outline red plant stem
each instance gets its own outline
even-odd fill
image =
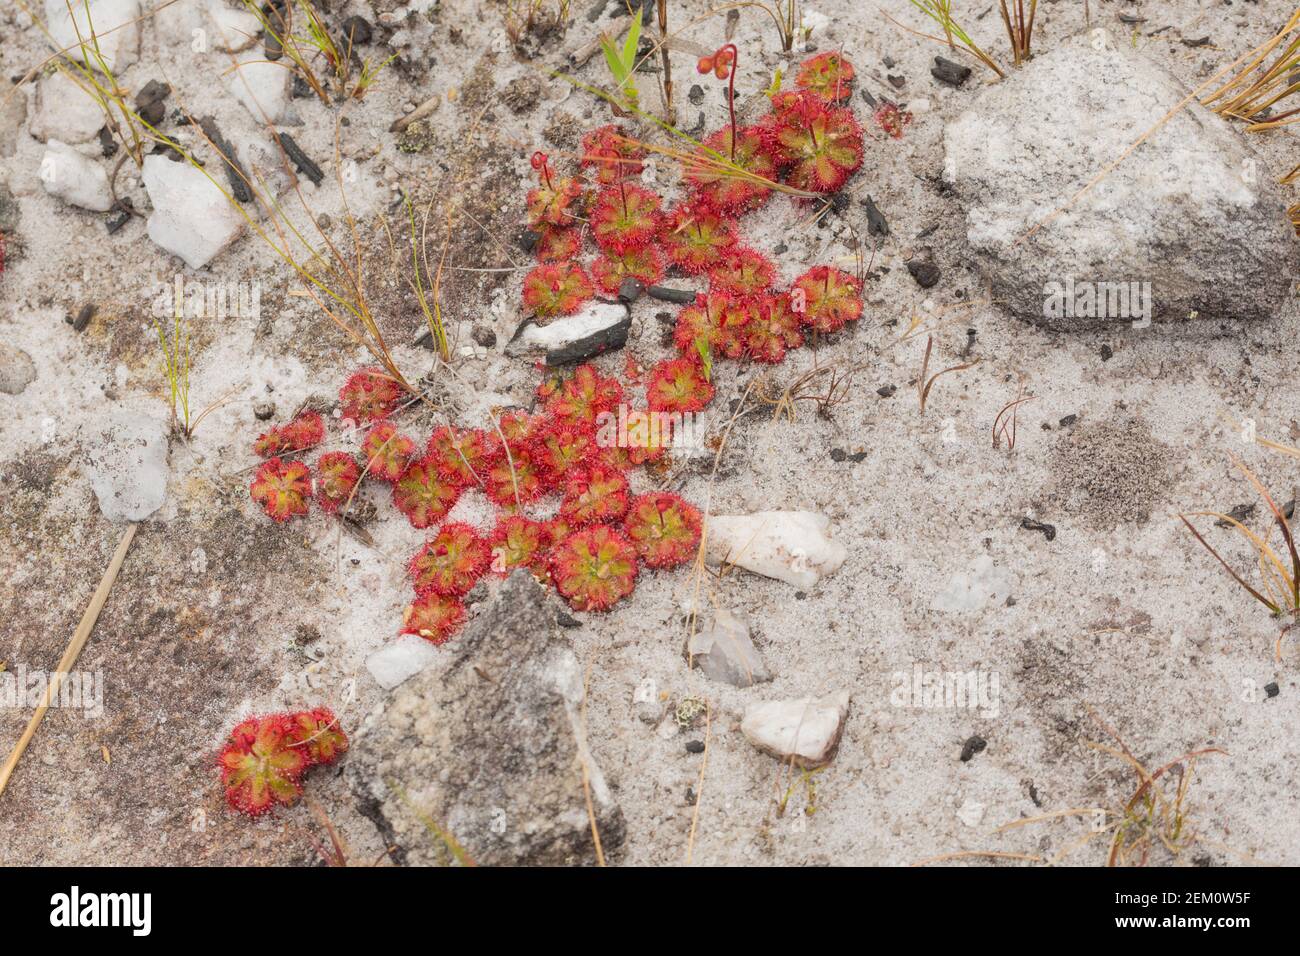
[[[625,222],[628,218],[628,213],[626,199],[625,185],[624,181],[620,177],[619,184],[620,193],[623,215]]]
[[[731,59],[728,80],[728,100],[729,112],[732,135],[731,139],[730,158],[733,163],[735,159],[735,155],[737,134],[736,117],[734,106],[734,83],[738,65],[738,50],[734,43],[729,43],[720,48],[719,53],[726,50],[731,50]]]

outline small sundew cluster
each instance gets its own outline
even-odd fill
[[[274,521],[307,515],[313,499],[326,514],[345,513],[363,480],[388,487],[394,507],[416,528],[431,533],[409,564],[415,599],[404,612],[401,630],[442,645],[465,621],[464,595],[488,572],[503,576],[524,567],[542,581],[553,584],[574,609],[604,611],[633,591],[639,567],[669,568],[691,560],[701,536],[701,514],[679,496],[658,492],[634,497],[627,472],[664,456],[673,437],[670,429],[647,427],[648,413],[628,413],[623,383],[584,364],[567,375],[549,374],[537,388],[538,412],[508,411],[483,429],[436,428],[423,445],[401,431],[389,417],[399,408],[401,390],[377,368],[355,372],[340,390],[340,408],[360,439],[356,452],[325,451],[312,466],[301,460],[270,456],[252,479],[250,494]],[[648,408],[677,413],[699,411],[714,393],[693,362],[660,365],[646,382]],[[306,452],[325,440],[324,422],[311,412],[258,438],[254,451]],[[471,488],[481,491],[497,510],[497,524],[486,535],[467,524],[445,520],[463,493]],[[600,425],[609,419],[623,420],[622,434],[606,435]]]
[[[748,127],[731,125],[709,136],[683,164],[684,197],[670,208],[657,193],[628,181],[642,172],[645,149],[613,124],[586,134],[577,174],[561,178],[542,152],[531,157],[540,182],[527,196],[527,223],[538,235],[535,251],[539,264],[523,279],[522,305],[542,321],[576,312],[596,294],[614,295],[627,277],[649,285],[660,282],[669,268],[708,279],[708,290],[680,312],[674,341],[682,356],[650,371],[651,410],[698,410],[713,397],[706,370],[715,357],[777,364],[812,331],[829,335],[862,314],[859,279],[829,265],[811,268],[787,289],[778,289],[776,263],[742,241],[739,219],[767,202],[779,182],[806,193],[836,193],[863,163],[864,135],[848,103],[855,75],[852,65],[837,52],[817,54],[799,67],[795,89],[771,95],[771,111]],[[734,83],[736,51],[730,44],[699,62],[699,71]],[[579,261],[589,240],[596,248],[585,266]]]
[[[217,760],[228,804],[234,809],[253,817],[262,815],[277,805],[288,806],[296,802],[302,791],[301,778],[310,767],[333,763],[348,747],[348,739],[331,710],[322,707],[307,711],[248,717],[233,729]]]

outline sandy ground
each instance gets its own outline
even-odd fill
[[[733,690],[687,670],[680,651],[694,583],[688,571],[646,576],[631,601],[568,632],[590,669],[589,741],[627,817],[624,864],[905,864],[941,854],[994,850],[1102,864],[1108,839],[1088,839],[1091,816],[994,831],[1007,822],[1060,809],[1121,806],[1135,788],[1131,769],[1087,742],[1113,742],[1089,708],[1152,769],[1196,747],[1224,750],[1198,761],[1184,801],[1194,839],[1151,864],[1300,863],[1293,741],[1300,738],[1294,641],[1274,660],[1277,626],[1200,548],[1175,517],[1180,510],[1227,509],[1257,499],[1228,458],[1239,454],[1284,501],[1300,479],[1294,460],[1240,440],[1243,419],[1262,437],[1297,444],[1300,422],[1292,383],[1300,321],[1293,304],[1271,321],[1053,335],[990,308],[965,252],[962,211],[940,185],[942,128],[992,76],[986,70],[955,91],[928,73],[938,47],[889,23],[924,24],[906,0],[822,1],[806,9],[829,19],[811,38],[818,49],[842,48],[860,69],[863,89],[904,102],[916,117],[900,142],[874,135],[843,213],[813,225],[806,209],[780,198],[744,222],[751,243],[779,256],[785,280],[820,262],[853,266],[853,230],[871,267],[864,320],[837,338],[795,353],[750,392],[776,395],[817,362],[857,371],[828,417],[802,401],[793,421],[760,404],[737,418],[712,484],[705,465],[688,469],[681,491],[718,514],[784,507],[825,511],[850,553],[844,568],[809,594],[738,570],[707,582],[708,601],[748,614],[776,680],[753,690]],[[354,726],[382,695],[363,661],[394,636],[408,593],[403,564],[421,538],[382,500],[368,546],[323,517],[273,527],[246,496],[257,402],[274,401],[280,421],[309,398],[326,400],[366,357],[321,316],[262,242],[246,237],[200,274],[205,280],[260,282],[262,312],[195,328],[194,405],[223,400],[187,442],[174,442],[168,503],[141,530],[79,668],[104,675],[103,716],[53,709],[0,802],[2,863],[310,863],[318,828],[304,806],[252,823],[225,811],[212,760],[224,735],[243,713],[326,703]],[[531,150],[572,151],[577,133],[610,120],[605,106],[544,71],[596,32],[581,5],[568,32],[528,61],[510,53],[498,5],[452,0],[436,6],[418,58],[389,67],[364,101],[336,111],[300,98],[298,142],[327,169],[326,183],[301,189],[336,241],[348,241],[333,159],[337,126],[340,159],[355,161],[346,202],[359,222],[373,299],[399,363],[416,379],[432,368],[431,353],[410,345],[423,321],[380,223],[401,227],[400,188],[435,203],[462,196],[447,297],[457,355],[433,392],[440,406],[403,419],[413,433],[493,404],[528,404],[537,371],[500,353],[515,324],[524,255],[515,244]],[[0,339],[31,354],[38,377],[20,396],[0,395],[0,606],[5,610],[0,655],[10,670],[53,667],[123,530],[100,516],[81,465],[86,423],[116,405],[165,415],[165,389],[148,314],[156,283],[177,273],[179,262],[149,243],[140,218],[108,237],[102,217],[47,197],[36,178],[42,146],[26,135],[0,168],[23,213],[1,283]],[[1096,3],[1091,13],[1194,84],[1271,34],[1291,10],[1279,0],[1227,5],[1183,2]],[[738,729],[747,702],[842,690],[852,693],[852,711],[832,766],[804,780],[753,748]],[[228,62],[161,41],[148,25],[128,85],[163,76],[176,88],[169,105],[215,115],[229,132],[255,133],[253,120],[215,81]],[[686,750],[706,729],[668,735],[637,718],[633,693],[648,680],[672,701],[694,694],[711,703],[706,756]],[[900,677],[973,671],[997,690],[982,709],[926,705],[899,694]],[[363,862],[383,848],[335,771],[308,786]],[[736,30],[745,95],[770,81],[777,35],[764,13],[744,10]],[[46,55],[27,16],[9,6],[0,17],[0,71],[17,79]],[[922,415],[915,389],[926,336],[900,340],[916,316],[934,333],[934,369],[977,358],[977,366],[939,379]],[[682,126],[725,121],[720,84],[708,82],[702,106],[688,104],[694,58],[676,55]],[[646,365],[667,356],[659,303],[637,304],[629,352]],[[402,153],[388,124],[438,92],[427,151]],[[720,362],[710,427],[720,431],[756,369]],[[1044,3],[1034,41],[1041,50],[1084,25],[1081,4]],[[993,416],[1024,388],[1015,451],[991,447]],[[965,25],[977,42],[1006,60],[998,13],[973,7]],[[1271,176],[1294,166],[1294,142],[1284,130],[1261,144]],[[929,249],[943,273],[936,287],[920,290],[904,263]],[[953,580],[976,570],[985,599],[952,611]],[[724,17],[715,15],[683,32],[707,49],[723,41]],[[890,236],[866,240],[866,195],[888,216]],[[2,746],[18,737],[29,710],[0,709]],[[471,323],[490,325],[499,344],[465,354]],[[1211,538],[1244,568],[1250,553],[1221,530]],[[676,26],[704,16],[704,3],[671,3]],[[62,321],[91,301],[99,313],[82,333]],[[470,495],[455,516],[486,521],[484,501]],[[656,185],[672,194],[677,173],[661,160]],[[142,209],[146,201],[128,164],[121,180]],[[1055,526],[1054,537],[1020,527],[1026,516]],[[963,743],[977,734],[988,746],[963,762]],[[598,55],[578,76],[604,83]],[[618,372],[625,353],[597,363]],[[376,20],[368,2],[346,7]]]

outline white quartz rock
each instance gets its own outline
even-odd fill
[[[137,0],[45,0],[45,20],[55,49],[66,50],[69,57],[101,72],[105,67],[116,75],[134,63],[138,57],[140,41],[140,6]]]
[[[81,143],[92,139],[105,124],[104,110],[95,99],[64,72],[55,72],[40,81],[36,90],[34,111],[30,125],[30,134],[39,141],[45,142],[52,138],[67,143]]]
[[[46,192],[71,205],[98,212],[108,211],[113,204],[107,173],[100,164],[70,146],[55,139],[49,139],[40,164],[39,177]]]
[[[752,642],[749,624],[745,618],[721,607],[715,613],[708,627],[691,635],[687,643],[687,655],[692,666],[698,668],[711,679],[742,687],[772,680],[772,675],[763,658]]]
[[[146,224],[149,238],[163,249],[180,257],[192,268],[201,268],[235,241],[245,224],[243,217],[221,190],[202,172],[186,162],[174,162],[159,153],[145,157],[142,179],[154,209]]]
[[[262,25],[257,16],[245,9],[237,9],[229,7],[221,0],[211,0],[207,8],[214,35],[214,45],[220,52],[240,52],[249,48],[258,40]]]
[[[712,564],[730,563],[755,573],[780,580],[800,589],[811,589],[824,577],[838,570],[847,557],[845,546],[829,537],[830,519],[826,515],[805,511],[766,511],[745,515],[717,515],[708,517],[706,533],[706,556]]]
[[[280,61],[269,61],[259,50],[237,57],[237,67],[230,72],[227,81],[230,91],[259,123],[279,124],[287,121],[289,112],[291,71]]]
[[[760,750],[803,769],[825,766],[833,758],[849,709],[849,695],[846,690],[818,698],[806,698],[761,702],[750,705],[743,718],[741,728],[747,739]]]
[[[514,357],[536,352],[551,352],[576,346],[586,341],[600,342],[603,347],[610,347],[606,340],[612,337],[625,339],[630,325],[630,309],[624,304],[596,300],[588,303],[574,315],[556,318],[541,326],[529,319],[520,324],[505,350],[506,355]]]

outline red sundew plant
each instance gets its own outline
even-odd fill
[[[357,372],[350,376],[338,392],[342,410],[342,417],[363,424],[385,418],[393,412],[402,400],[403,391],[396,381],[380,369],[368,368]]]
[[[491,555],[487,542],[470,526],[462,523],[452,522],[444,525],[436,537],[429,541],[411,560],[410,569],[418,595],[431,594],[460,597],[469,591],[490,565]]]
[[[362,444],[361,452],[363,459],[367,462],[366,473],[382,481],[393,483],[402,477],[416,448],[414,441],[408,437],[398,434],[394,425],[382,420],[371,428]]]
[[[626,414],[624,424],[625,435],[619,436],[620,440],[608,442],[598,441],[601,446],[597,458],[606,464],[621,471],[661,458],[673,441],[671,427],[663,425],[656,416],[642,410],[629,410]]]
[[[499,416],[498,425],[501,434],[510,445],[513,450],[527,446],[533,442],[542,432],[548,423],[543,416],[530,414],[522,410],[510,410]]]
[[[573,534],[576,528],[568,518],[559,513],[546,521],[542,522],[543,528],[546,536],[548,569],[550,556],[556,546]]]
[[[711,354],[722,354],[723,344],[727,334],[724,328],[724,312],[734,301],[721,291],[697,295],[696,302],[680,310],[674,331],[674,345],[687,356],[695,355],[701,346],[707,347]]]
[[[219,754],[218,761],[228,804],[237,811],[257,818],[277,805],[292,805],[301,793],[301,777],[310,767],[332,763],[348,748],[348,739],[331,710],[322,707],[309,711],[250,717],[236,726]]]
[[[722,339],[720,345],[721,354],[725,357],[734,360],[741,360],[748,356],[746,345],[746,327],[752,320],[754,312],[752,300],[729,297],[724,302],[721,312]]]
[[[624,530],[640,558],[650,568],[665,568],[678,566],[692,559],[699,544],[702,531],[701,513],[676,494],[657,492],[638,496],[631,502],[624,524]]]
[[[539,362],[536,367],[543,372],[543,376],[534,392],[536,398],[543,406],[548,405],[552,398],[559,393],[568,378],[563,371],[558,369],[547,370],[545,363]]]
[[[724,253],[735,245],[737,240],[735,223],[707,202],[697,199],[680,205],[666,219],[661,242],[671,261],[685,272],[694,275],[703,273],[720,261]]]
[[[307,755],[310,766],[331,764],[348,749],[349,739],[340,727],[338,719],[329,708],[321,707],[289,715],[290,729],[286,738],[286,745],[290,748],[300,750]]]
[[[634,547],[622,534],[606,525],[598,525],[574,533],[557,545],[551,556],[551,572],[558,591],[577,611],[605,611],[632,592],[635,586],[638,564]]]
[[[409,465],[393,486],[392,499],[395,507],[405,516],[413,527],[421,529],[429,527],[444,518],[457,501],[461,486],[441,472],[438,461],[432,456],[425,456]]]
[[[651,371],[646,389],[649,408],[653,411],[692,413],[702,410],[714,397],[715,389],[705,376],[699,360],[688,356],[660,363]]]
[[[885,100],[873,113],[873,120],[879,128],[893,139],[902,139],[905,127],[911,123],[914,117],[910,111],[903,111],[894,103]]]
[[[755,361],[771,364],[779,363],[785,358],[787,350],[801,346],[804,340],[799,328],[801,317],[791,310],[789,296],[784,294],[779,296],[765,296],[753,302],[749,321],[745,324],[741,333],[746,354]]]
[[[593,294],[593,286],[582,268],[574,264],[553,263],[536,266],[525,278],[523,285],[523,303],[540,318],[546,318],[575,313]]]
[[[428,441],[427,450],[436,464],[439,476],[462,488],[482,484],[484,475],[490,463],[492,451],[496,443],[490,440],[483,432],[475,430],[458,430],[445,425],[435,430]]]
[[[592,168],[597,182],[604,185],[611,185],[629,176],[639,175],[645,167],[641,161],[646,152],[624,135],[621,128],[612,124],[603,126],[584,135],[582,140],[583,154],[579,165]]]
[[[511,444],[509,457],[503,452],[495,456],[485,475],[485,492],[488,498],[501,509],[512,511],[543,496],[548,490],[537,454],[529,444],[516,447]]]
[[[833,103],[843,103],[850,98],[855,77],[855,70],[851,63],[837,52],[829,51],[817,55],[804,62],[796,75],[795,84],[797,88],[810,90],[826,101]]]
[[[731,171],[719,165],[713,153],[730,157],[732,163],[749,173],[774,182],[780,172],[773,136],[762,126],[751,126],[735,133],[728,127],[706,138],[693,158],[684,163],[685,180],[694,188],[695,195],[727,213],[739,214],[756,208],[771,195],[771,187]]]
[[[540,185],[527,194],[528,224],[536,230],[548,226],[567,227],[577,223],[578,204],[582,194],[582,184],[575,178],[552,178],[547,155],[536,151],[529,162],[538,173]]]
[[[253,500],[261,504],[267,515],[277,522],[284,522],[295,516],[308,514],[308,502],[312,495],[312,484],[309,468],[300,461],[285,461],[275,456],[261,465],[250,485],[250,494]]]
[[[548,481],[554,484],[565,479],[571,471],[582,468],[589,464],[596,450],[595,438],[590,426],[552,422],[539,438],[535,449],[537,458]]]
[[[491,570],[495,573],[504,577],[517,568],[526,568],[536,577],[544,581],[548,575],[547,560],[550,549],[550,535],[544,523],[519,515],[512,515],[501,518],[488,539],[492,554]]]
[[[626,512],[629,501],[629,487],[627,479],[621,470],[605,464],[596,464],[572,475],[566,481],[564,496],[560,506],[560,512],[574,527],[619,520]]]
[[[829,107],[818,101],[803,98],[794,106],[781,115],[778,121],[777,144],[790,168],[787,175],[787,182],[796,188],[823,193],[837,192],[863,162],[863,142],[861,129],[850,109]]]
[[[827,266],[816,266],[798,278],[792,286],[792,308],[801,313],[802,323],[821,332],[833,332],[841,328],[848,322],[858,319],[862,312],[861,285],[855,277],[844,271]]]
[[[741,297],[759,296],[770,288],[776,276],[775,266],[767,257],[748,247],[738,246],[723,255],[722,259],[709,270],[710,291],[715,290]]]
[[[601,376],[594,366],[585,364],[578,367],[571,376],[557,388],[546,402],[545,410],[558,422],[574,425],[594,425],[600,414],[614,411],[623,401],[623,388],[615,378]]]
[[[351,454],[339,451],[326,453],[317,461],[316,501],[323,511],[333,515],[352,495],[360,479],[360,471],[356,460]]]
[[[595,201],[589,217],[593,237],[603,251],[616,253],[643,248],[654,240],[660,229],[660,196],[646,189],[630,185],[621,180],[617,184],[602,191]]]
[[[414,602],[404,609],[401,633],[417,635],[435,645],[441,645],[447,642],[466,619],[466,611],[462,602],[458,597],[430,592],[416,598]]]
[[[289,747],[293,724],[288,714],[273,714],[263,717],[251,717],[234,727],[227,743],[220,753],[218,761],[228,804],[235,810],[253,817],[264,814],[277,804],[287,806],[293,804],[301,793],[300,777],[311,764],[309,753],[305,749]]]
[[[657,284],[664,276],[664,266],[662,258],[654,246],[647,245],[641,248],[632,248],[620,253],[603,253],[595,259],[590,268],[591,276],[598,288],[609,295],[616,295],[623,280],[629,277],[637,279],[647,286]]]
[[[321,416],[315,412],[306,412],[285,425],[274,427],[258,437],[253,447],[255,453],[262,457],[268,457],[288,452],[295,452],[309,449],[325,441],[325,427]]]
[[[534,250],[539,264],[571,262],[579,253],[581,248],[581,227],[577,226],[567,228],[548,226],[540,230],[538,239]]]

